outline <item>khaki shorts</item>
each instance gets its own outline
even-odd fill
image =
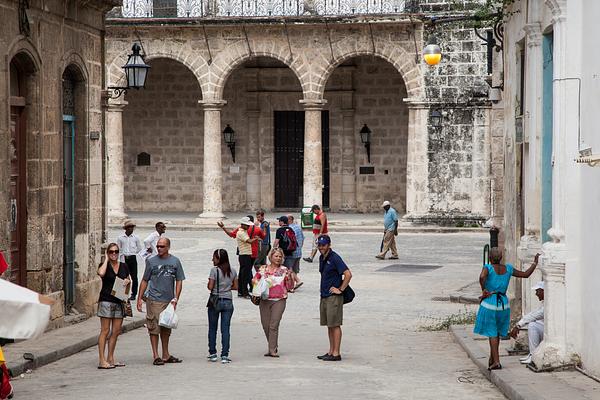
[[[343,322],[343,295],[332,295],[325,298],[321,298],[320,305],[320,326],[334,327],[341,326]]]
[[[170,335],[171,329],[166,328],[158,325],[159,317],[160,313],[165,310],[169,303],[157,302],[147,298],[146,305],[147,310],[146,317],[146,324],[148,331],[150,335],[158,335],[162,332]]]

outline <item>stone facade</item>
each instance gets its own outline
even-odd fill
[[[0,51],[4,59],[0,69],[0,109],[0,142],[9,144],[0,155],[0,223],[4,232],[0,236],[0,250],[10,257],[11,268],[5,277],[55,299],[52,316],[54,326],[62,324],[65,311],[75,310],[88,315],[93,314],[99,288],[96,267],[100,258],[98,252],[103,239],[104,222],[103,147],[100,137],[103,130],[103,112],[101,108],[101,93],[103,82],[102,32],[105,12],[117,4],[111,1],[72,2],[54,1],[30,1],[28,10],[18,10],[27,3],[8,0],[2,0]],[[65,211],[65,190],[68,186],[64,178],[66,153],[73,157],[72,214],[72,225],[68,221]],[[67,113],[74,121],[72,150],[64,151],[66,127],[62,117]],[[73,249],[74,277],[73,292],[64,291],[67,269],[69,249]],[[65,229],[72,226],[72,236]],[[27,22],[20,16],[26,14]]]
[[[595,251],[600,243],[596,232],[600,219],[597,206],[600,195],[600,171],[596,167],[600,158],[600,140],[597,134],[597,111],[599,107],[597,67],[599,55],[584,51],[594,44],[595,18],[600,12],[600,5],[596,2],[549,0],[543,2],[522,0],[512,3],[511,16],[505,24],[504,75],[505,149],[504,220],[505,242],[509,259],[528,266],[536,252],[541,253],[538,275],[523,283],[523,310],[527,311],[539,304],[531,295],[530,286],[541,277],[545,282],[544,319],[544,339],[533,355],[533,362],[540,368],[553,368],[576,364],[596,376],[600,373],[600,347],[596,337],[600,325],[597,318],[599,307],[596,300],[599,278]],[[521,117],[523,132],[519,132],[519,117]]]
[[[127,210],[161,209],[161,188],[170,170],[178,176],[167,185],[172,207],[179,211],[203,211],[203,215],[221,215],[221,211],[277,207],[274,144],[274,111],[305,111],[303,180],[298,205],[321,203],[323,182],[321,112],[329,112],[329,207],[336,211],[378,211],[382,200],[389,199],[412,221],[481,222],[498,213],[491,210],[492,200],[491,167],[492,121],[485,80],[485,52],[471,30],[454,26],[443,29],[444,62],[434,69],[420,63],[420,53],[427,35],[422,22],[399,15],[368,24],[358,17],[324,23],[305,16],[286,24],[268,19],[221,22],[205,18],[201,27],[166,18],[159,27],[150,19],[136,20],[136,34],[142,40],[147,60],[153,66],[148,79],[148,93],[132,92],[127,95],[128,106],[123,107],[123,137],[126,180],[123,207],[108,217],[118,222]],[[109,18],[107,33],[107,82],[114,85],[122,81],[123,56],[135,38],[128,18]],[[224,124],[228,124],[236,131],[236,164],[226,146],[221,146]],[[366,123],[372,131],[370,164],[358,132]],[[137,167],[135,157],[142,152],[154,153],[157,164],[150,167]],[[437,109],[444,114],[443,127],[433,127],[428,114]],[[193,116],[178,124],[176,133],[166,133],[181,112]],[[215,132],[206,132],[206,109],[210,106]],[[198,86],[197,100],[202,102],[194,112],[189,88]],[[214,137],[221,152],[207,151],[207,135]],[[136,122],[139,115],[160,115],[156,122]],[[161,130],[153,139],[145,140],[146,131]],[[161,150],[152,147],[161,136],[166,144]],[[147,101],[162,104],[155,114]],[[195,148],[191,148],[179,138],[186,136]],[[168,151],[174,159],[161,158],[162,151]],[[177,85],[186,105],[172,89]],[[165,70],[174,80],[164,83]]]

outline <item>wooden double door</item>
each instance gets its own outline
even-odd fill
[[[26,163],[26,129],[25,102],[23,98],[17,97],[11,97],[10,118],[10,166],[9,197],[10,217],[9,221],[10,241],[10,268],[9,277],[10,281],[22,286],[27,286],[27,186]]]
[[[295,209],[302,207],[303,189],[304,136],[305,120],[304,111],[274,111],[274,118],[275,175],[275,208]],[[323,207],[329,207],[329,112],[325,110],[322,113],[322,144],[323,178]]]

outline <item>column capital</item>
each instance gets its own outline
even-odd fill
[[[531,48],[532,47],[537,47],[541,45],[542,37],[542,33],[541,26],[539,22],[529,23],[524,25],[523,29],[527,36],[527,46]]]
[[[305,110],[322,110],[327,103],[327,100],[323,99],[302,99],[298,102],[303,106]]]
[[[121,98],[117,98],[119,99],[106,99],[104,106],[108,112],[122,112],[124,107],[128,105],[127,101]]]
[[[227,100],[206,99],[208,100],[199,100],[198,102],[204,110],[209,111],[219,111],[227,104]]]

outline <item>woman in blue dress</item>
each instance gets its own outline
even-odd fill
[[[528,278],[534,271],[538,263],[538,259],[540,254],[536,254],[534,261],[527,271],[521,271],[513,268],[511,264],[500,264],[502,257],[502,253],[496,246],[490,250],[489,258],[490,264],[484,265],[479,280],[482,290],[482,294],[480,297],[480,305],[477,316],[474,331],[476,333],[488,337],[490,346],[490,355],[488,369],[493,370],[502,368],[499,357],[499,344],[501,336],[507,336],[510,322],[510,306],[506,293],[510,280],[511,276],[522,278]]]

